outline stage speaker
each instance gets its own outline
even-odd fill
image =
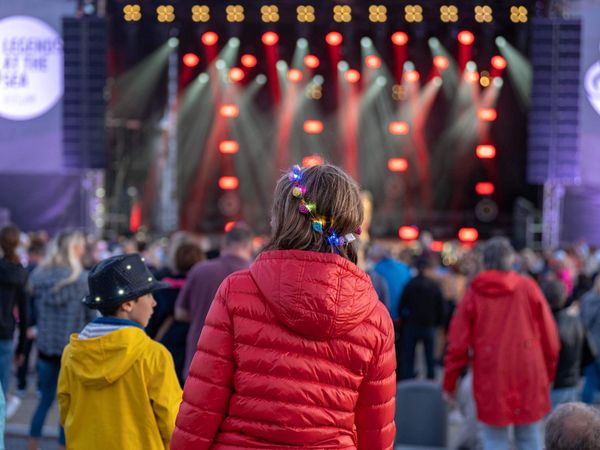
[[[534,18],[531,25],[531,61],[533,73],[528,133],[528,154],[527,179],[530,184],[543,184],[547,182],[555,182],[564,185],[572,185],[578,183],[580,176],[580,158],[578,144],[579,110],[581,22],[577,20]]]
[[[63,147],[64,163],[66,167],[75,168],[102,169],[106,168],[105,117],[105,101],[104,92],[106,81],[107,41],[107,27],[105,19],[88,16],[78,18],[63,18],[64,64],[63,132],[64,147]]]

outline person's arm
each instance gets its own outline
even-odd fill
[[[447,350],[444,362],[444,371],[443,388],[444,392],[453,396],[456,391],[457,381],[463,368],[466,367],[469,361],[469,349],[472,345],[472,333],[473,299],[471,291],[467,291],[465,297],[459,304],[455,314],[451,321],[449,330]]]
[[[392,322],[388,315],[386,322],[386,335],[380,349],[376,350],[370,367],[359,389],[358,398],[355,415],[358,443],[357,450],[370,449],[387,450],[393,448],[395,432],[395,425],[394,421],[395,411],[396,381],[396,358],[394,346],[394,331]]]
[[[71,399],[68,369],[66,368],[66,364],[70,355],[68,349],[64,350],[61,360],[61,369],[59,374],[57,390],[57,397],[59,408],[61,426],[65,426],[66,421],[69,411]]]
[[[219,289],[209,311],[197,345],[197,350],[191,364],[188,377],[185,384],[182,403],[177,417],[176,426],[171,442],[171,450],[193,449],[198,450],[209,449],[217,433],[228,408],[233,389],[233,377],[234,373],[232,321],[226,303],[229,282],[227,278]]]
[[[172,357],[168,350],[160,344],[155,344],[159,347],[156,355],[150,362],[151,366],[149,369],[150,375],[149,380],[148,391],[154,414],[165,449],[169,449],[169,445],[175,426],[175,422],[177,414],[182,397],[182,391],[176,373]]]
[[[560,348],[560,339],[555,321],[550,308],[541,290],[533,280],[528,280],[530,294],[533,298],[534,305],[536,310],[535,319],[537,323],[541,346],[543,354],[548,377],[551,383],[555,378]]]

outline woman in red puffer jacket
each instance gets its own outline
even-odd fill
[[[384,450],[393,448],[396,380],[393,325],[385,306],[379,301],[368,276],[356,266],[355,233],[359,233],[363,214],[358,188],[352,179],[337,167],[326,165],[302,169],[297,166],[277,183],[272,213],[273,238],[268,247],[248,270],[235,273],[225,280],[217,293],[203,329],[189,372],[170,450],[292,449],[363,449]]]

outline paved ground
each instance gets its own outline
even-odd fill
[[[5,437],[5,446],[6,450],[27,450],[27,439],[24,437],[10,436]],[[54,440],[49,440],[45,439],[41,442],[40,449],[43,450],[58,450],[58,443]]]

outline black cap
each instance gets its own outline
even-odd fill
[[[115,307],[127,301],[135,299],[152,292],[169,287],[166,283],[158,282],[149,270],[140,254],[129,254],[116,256],[103,260],[92,268],[88,276],[89,295],[83,298],[83,303],[87,306],[94,309]]]

